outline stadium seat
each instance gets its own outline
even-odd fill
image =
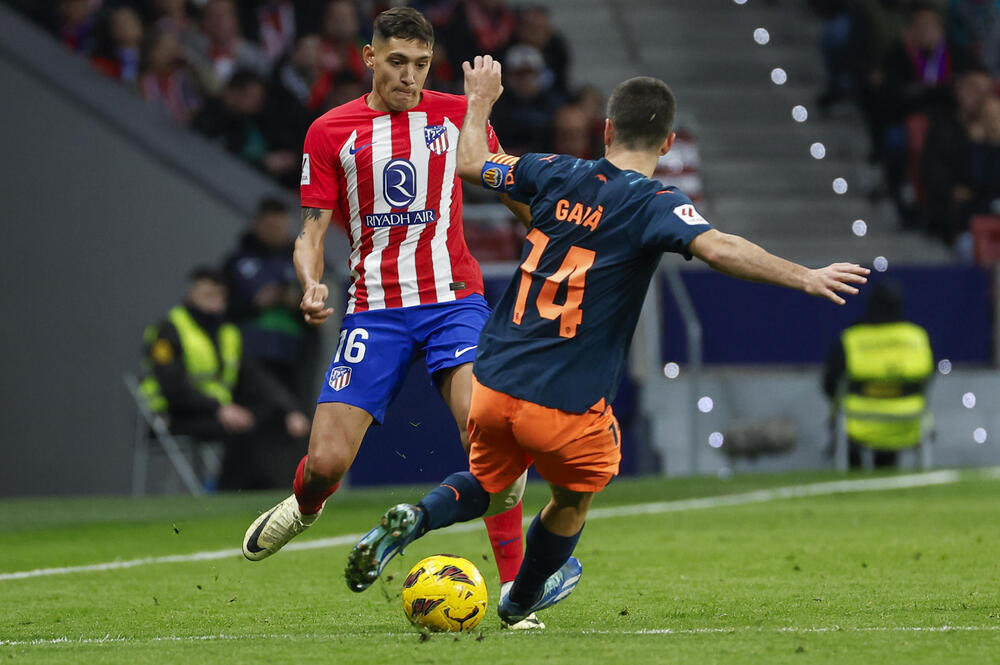
[[[1000,261],[1000,215],[976,215],[970,219],[970,229],[973,239],[973,253],[975,261],[979,264],[985,266],[991,266]]]
[[[133,448],[132,496],[145,496],[148,489],[148,471],[152,442],[156,443],[165,455],[185,489],[193,496],[201,496],[213,489],[221,468],[220,443],[199,441],[191,437],[170,434],[165,418],[151,409],[141,393],[137,377],[131,373],[124,373],[123,381],[136,406],[136,427]],[[198,455],[203,472],[200,478],[191,459]]]

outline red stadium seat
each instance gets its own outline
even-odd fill
[[[973,252],[975,261],[981,265],[990,266],[1000,262],[1000,215],[978,215],[971,218],[970,227],[974,242]]]

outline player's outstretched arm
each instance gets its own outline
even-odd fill
[[[326,300],[329,294],[327,286],[321,282],[324,270],[324,239],[332,217],[332,210],[305,207],[301,210],[303,227],[295,242],[293,260],[297,275],[303,290],[303,295],[300,305],[305,321],[311,326],[319,326],[334,312],[333,308],[326,307]]]
[[[501,65],[490,56],[476,56],[472,65],[467,61],[462,64],[465,75],[465,94],[468,106],[459,138],[457,171],[460,177],[470,183],[479,184],[485,162],[490,154],[486,129],[489,116],[494,104],[503,91]]]
[[[846,302],[838,293],[857,294],[859,289],[851,284],[865,284],[870,270],[855,264],[847,263],[835,263],[823,268],[810,269],[769,253],[759,246],[739,236],[724,233],[712,229],[697,236],[688,246],[691,253],[718,271],[746,280],[768,283],[797,289],[811,295],[827,298],[840,306]]]

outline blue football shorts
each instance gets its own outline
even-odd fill
[[[318,403],[340,402],[363,408],[381,425],[388,406],[401,389],[409,369],[417,354],[422,352],[431,379],[439,371],[474,361],[480,333],[490,313],[489,307],[482,295],[474,294],[456,301],[354,313],[343,318],[338,347],[325,376]]]

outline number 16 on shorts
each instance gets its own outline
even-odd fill
[[[342,354],[345,362],[355,364],[360,362],[364,359],[366,348],[364,342],[369,339],[369,333],[363,328],[356,328],[349,331],[345,329],[340,332],[339,344],[333,362],[336,363],[340,362]]]
[[[329,374],[328,383],[329,387],[338,392],[349,385],[351,380],[352,370],[350,366],[335,366],[341,362],[342,356],[344,362],[355,364],[361,362],[364,358],[366,351],[365,341],[369,339],[369,333],[364,328],[357,328],[349,331],[345,329],[341,331],[338,348],[332,363],[332,367]]]

